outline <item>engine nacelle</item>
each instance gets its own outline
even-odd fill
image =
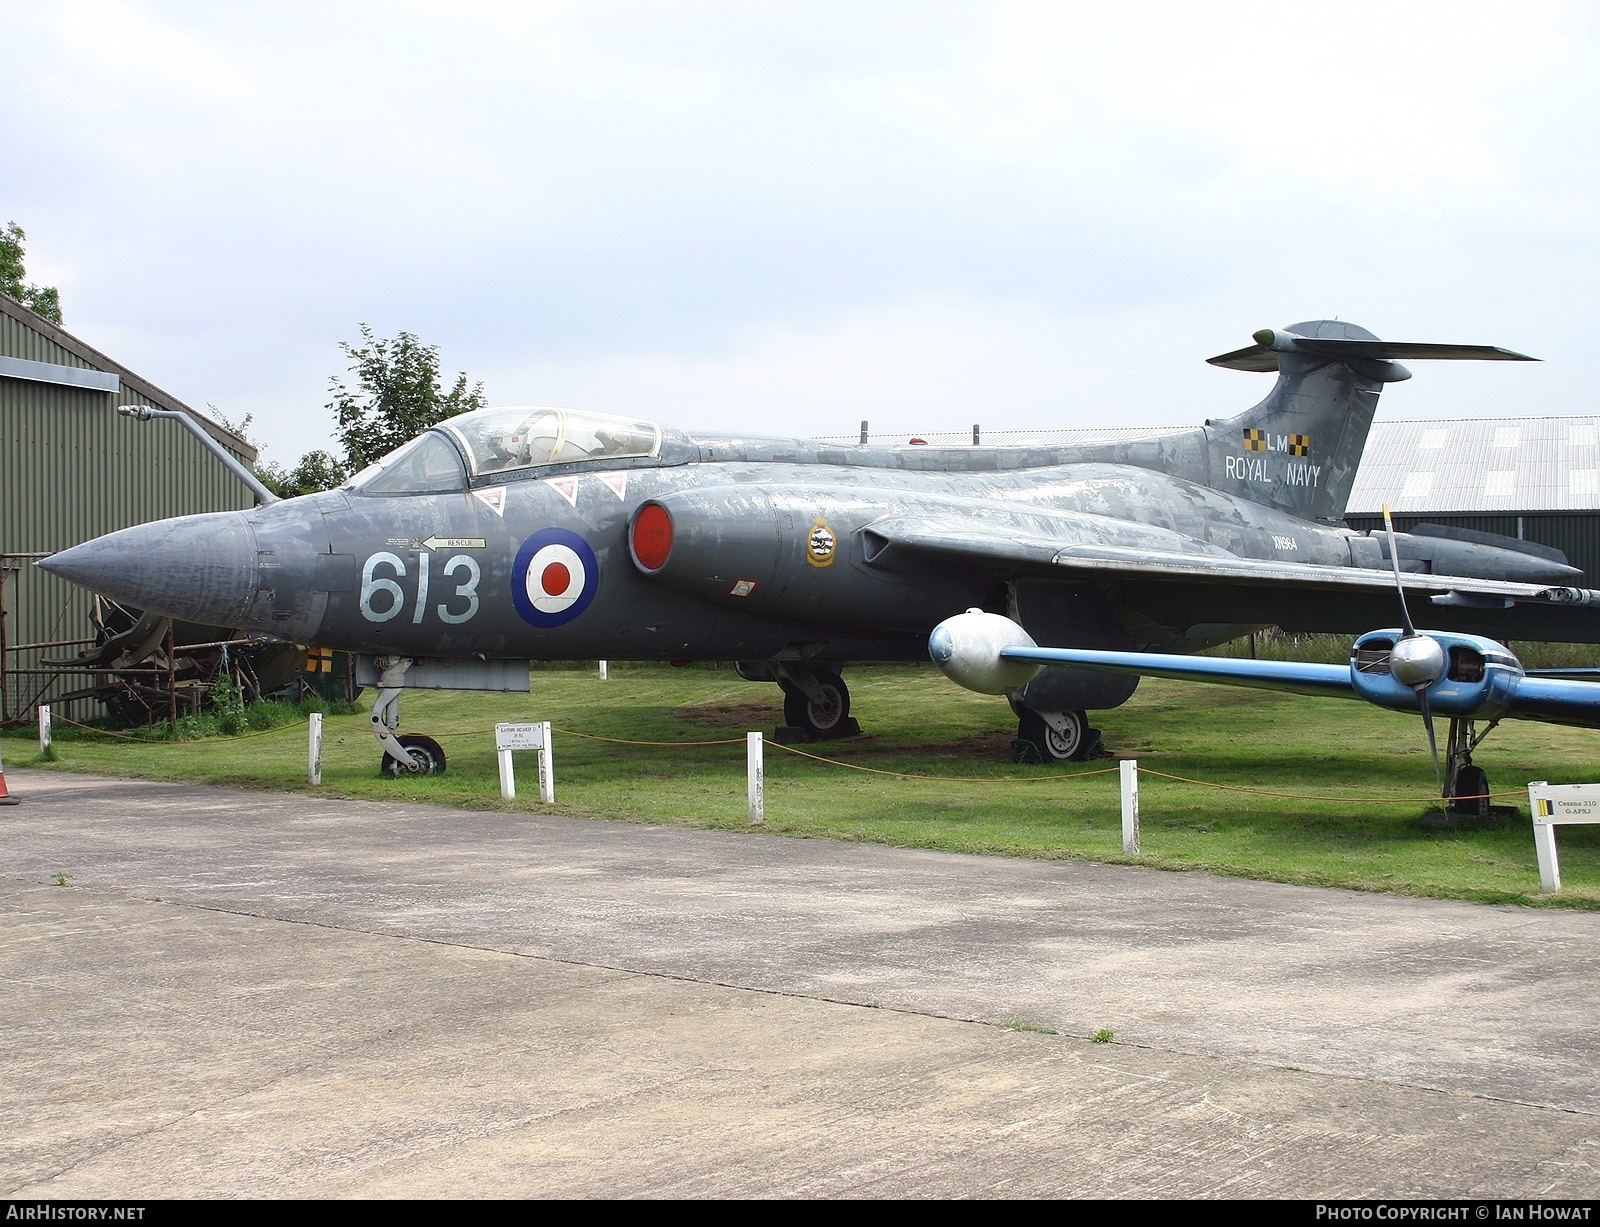
[[[1478,719],[1494,719],[1506,713],[1525,671],[1517,658],[1503,645],[1493,640],[1467,634],[1427,631],[1418,634],[1436,644],[1444,656],[1443,675],[1426,687],[1429,706],[1437,714]],[[1358,695],[1372,703],[1397,710],[1420,711],[1415,689],[1393,673],[1393,652],[1405,634],[1397,629],[1370,632],[1360,637],[1351,648],[1351,682]]]

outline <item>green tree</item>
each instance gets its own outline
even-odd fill
[[[340,484],[347,475],[344,468],[335,457],[325,450],[316,450],[303,455],[292,469],[271,463],[258,467],[257,472],[262,481],[282,498],[291,498],[330,489]]]
[[[340,462],[324,449],[303,454],[292,470],[278,463],[257,461],[251,468],[261,482],[281,498],[290,498],[330,489],[340,484],[347,474]],[[206,407],[212,418],[256,449],[258,456],[266,447],[251,436],[254,415],[248,412],[241,421],[235,421],[211,403]]]
[[[25,233],[19,225],[12,220],[0,233],[0,291],[25,305],[54,324],[60,325],[62,321],[59,290],[55,287],[46,287],[25,283],[24,247]]]
[[[482,382],[469,386],[468,377],[462,372],[447,393],[440,384],[438,347],[423,345],[414,334],[402,331],[394,340],[375,339],[369,326],[361,324],[363,344],[358,348],[342,342],[340,347],[352,361],[349,370],[356,374],[358,387],[354,392],[337,376],[329,382],[334,399],[328,406],[335,414],[349,470],[357,471],[441,420],[485,405]]]

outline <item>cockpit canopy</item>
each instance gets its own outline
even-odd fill
[[[470,483],[517,471],[585,461],[647,461],[660,458],[663,432],[658,423],[595,412],[542,406],[489,408],[462,414],[438,425],[364,469],[348,485],[366,494],[442,493],[464,489]]]
[[[505,407],[480,410],[451,419],[441,425],[462,447],[475,478],[521,468],[586,460],[656,457],[659,453],[662,433],[657,423],[592,412],[550,407]]]

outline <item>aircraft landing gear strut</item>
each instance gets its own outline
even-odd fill
[[[1472,719],[1454,717],[1450,719],[1446,751],[1446,768],[1444,793],[1446,816],[1476,820],[1494,825],[1494,810],[1506,808],[1492,806],[1488,797],[1489,789],[1486,773],[1472,762],[1472,752],[1497,725],[1499,720],[1492,721],[1480,732],[1475,732],[1475,723]]]
[[[429,737],[417,735],[395,736],[400,720],[400,701],[405,673],[413,661],[408,657],[382,657],[375,662],[379,669],[379,691],[369,718],[373,732],[384,752],[380,767],[381,773],[389,776],[442,774],[446,768],[446,758],[438,742]]]

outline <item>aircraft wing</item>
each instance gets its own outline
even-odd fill
[[[1047,536],[1032,536],[1015,524],[997,528],[964,521],[908,516],[874,522],[868,531],[883,542],[900,548],[1036,575],[1067,573],[1133,579],[1161,579],[1194,583],[1325,589],[1337,588],[1393,594],[1395,581],[1391,570],[1247,559],[1221,553],[1187,553],[1091,543],[1064,544]],[[1496,603],[1535,601],[1558,604],[1573,603],[1570,594],[1581,590],[1497,580],[1402,572],[1401,581],[1408,592],[1466,597]]]
[[[1153,621],[1170,626],[1179,612],[1188,623],[1276,624],[1290,630],[1347,633],[1353,628],[1391,622],[1395,612],[1395,577],[1390,570],[1240,558],[1196,544],[1194,552],[1064,540],[1020,522],[997,524],[937,516],[898,516],[875,522],[867,531],[876,541],[868,558],[884,557],[889,550],[943,563],[981,567],[1008,578],[1022,575],[1096,581],[1115,586],[1122,601]],[[1457,629],[1508,638],[1589,641],[1600,631],[1600,594],[1584,589],[1403,571],[1400,581],[1408,593],[1433,600],[1426,621],[1439,629]]]
[[[1115,672],[1322,696],[1362,699],[1354,687],[1349,666],[1147,653],[1067,649],[1007,647],[999,653],[1003,659],[1053,665],[1071,665]],[[1584,727],[1600,727],[1600,683],[1525,676],[1517,679],[1505,716]]]
[[[1045,648],[1005,648],[1000,653],[1003,659],[1047,664],[1084,666],[1106,671],[1273,690],[1319,696],[1359,698],[1352,685],[1349,666],[1266,660],[1251,660],[1151,653]]]
[[[1600,727],[1600,683],[1525,676],[1519,680],[1508,716],[1590,728]]]

